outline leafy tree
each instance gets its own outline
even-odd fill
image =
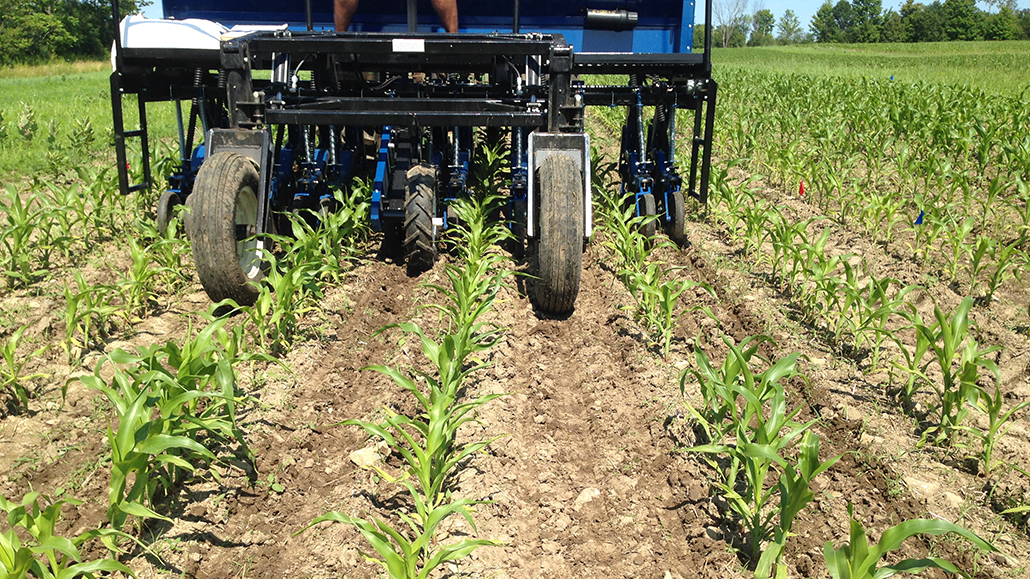
[[[742,32],[738,30],[747,11],[749,0],[716,0],[713,5],[713,19],[716,25],[716,33],[723,48],[729,47],[736,32],[737,39],[740,43],[735,45],[742,46],[746,41],[746,35],[750,25],[750,17],[747,15],[748,21]],[[738,38],[743,35],[743,39]]]
[[[791,44],[800,42],[803,35],[799,20],[792,9],[787,9],[777,24],[777,30],[778,34],[777,39],[784,44]]]
[[[826,0],[819,8],[809,27],[817,42],[844,42],[846,26],[842,28],[842,24],[847,24],[847,15],[850,11],[850,4],[845,0],[841,0],[835,7],[830,0]]]
[[[705,45],[705,29],[707,24],[694,25],[693,34],[693,51],[698,52],[703,52]],[[713,38],[713,45],[717,43],[714,36]]]
[[[1009,6],[1002,6],[997,14],[992,14],[987,17],[984,24],[983,35],[985,40],[1017,40],[1023,38],[1023,29],[1018,19]]]
[[[772,34],[775,27],[776,21],[775,17],[771,10],[765,9],[760,9],[753,14],[751,25],[752,25],[750,37],[748,43],[749,46],[766,46],[774,43],[774,38]]]
[[[947,40],[945,28],[945,19],[943,7],[939,1],[935,1],[929,5],[925,6],[920,3],[913,3],[912,0],[908,0],[901,10],[902,20],[905,26],[907,41],[912,42],[933,42]]]
[[[851,3],[850,16],[846,30],[846,36],[849,42],[864,43],[874,43],[880,41],[880,32],[882,5],[881,0],[855,0]]]
[[[900,14],[899,14],[892,9],[885,12],[881,20],[880,37],[880,42],[904,42],[908,40],[908,35]]]
[[[0,45],[3,49],[0,53],[0,65],[6,65],[47,61],[52,59],[84,57],[97,58],[106,55],[113,40],[112,16],[109,4],[104,0],[0,0]],[[139,2],[132,0],[124,0],[119,4],[123,15],[134,13],[150,2]]]
[[[976,40],[982,38],[980,27],[980,18],[982,14],[977,8],[974,0],[945,0],[943,6],[945,22],[944,26],[946,35],[949,40]]]

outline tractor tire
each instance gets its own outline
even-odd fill
[[[420,164],[409,169],[406,176],[405,218],[404,223],[404,252],[409,271],[419,273],[432,269],[437,253],[435,227],[432,222],[436,212],[436,170],[432,165]]]
[[[581,275],[584,232],[584,213],[583,178],[572,156],[568,154],[554,153],[544,159],[539,170],[539,238],[536,244],[536,269],[535,298],[538,306],[543,312],[551,314],[566,314],[573,309],[578,294]]]
[[[667,209],[669,218],[665,225],[667,234],[671,241],[682,247],[685,240],[685,205],[683,195],[681,191],[674,191],[668,196],[669,201]]]
[[[175,208],[183,203],[182,198],[174,191],[165,191],[161,196],[158,201],[156,209],[156,225],[158,233],[163,236],[170,222],[174,215]]]
[[[265,231],[257,221],[260,199],[258,171],[251,160],[237,153],[225,151],[217,153],[206,160],[198,173],[193,192],[189,198],[190,215],[186,225],[200,282],[214,303],[230,298],[240,305],[252,305],[259,294],[258,282],[265,276],[261,254],[265,249],[267,242],[254,236]]]
[[[655,200],[653,194],[648,193],[640,196],[637,207],[639,216],[643,217],[656,215],[656,209]],[[645,238],[650,239],[654,237],[657,231],[657,219],[651,219],[646,222],[641,224],[640,228],[640,232]]]

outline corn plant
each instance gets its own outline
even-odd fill
[[[637,272],[644,268],[651,249],[647,238],[639,232],[645,218],[635,216],[635,207],[630,203],[626,203],[613,198],[608,201],[608,206],[605,212],[604,228],[610,233],[603,241],[603,246],[614,252],[618,259],[618,272]]]
[[[168,293],[175,293],[185,288],[192,279],[189,268],[187,267],[190,250],[189,242],[183,238],[182,218],[181,213],[172,217],[163,232],[158,232],[154,225],[148,223],[144,231],[144,238],[150,241],[149,252],[153,260],[157,265],[157,271],[161,272],[161,283],[168,288]]]
[[[648,262],[639,271],[626,270],[620,272],[626,281],[626,285],[635,302],[634,316],[649,335],[652,342],[660,347],[664,357],[668,358],[675,326],[684,311],[678,304],[678,298],[688,290],[699,286],[714,295],[713,289],[704,282],[698,282],[671,275],[679,268],[667,267],[660,263]]]
[[[756,567],[756,577],[761,579],[775,576],[779,578],[787,577],[786,566],[781,561],[793,523],[797,516],[815,497],[810,485],[815,477],[834,465],[841,458],[841,454],[824,462],[819,460],[819,436],[813,432],[806,431],[799,446],[796,466],[774,454],[774,458],[781,458],[775,462],[783,469],[776,488],[779,495],[778,522],[773,529],[773,539],[762,553]]]
[[[849,288],[844,291],[855,292],[855,318],[853,329],[857,346],[868,346],[872,353],[871,369],[876,369],[879,365],[879,358],[884,340],[895,337],[888,325],[892,317],[903,313],[907,295],[919,287],[914,285],[909,285],[901,288],[892,295],[890,290],[892,285],[901,285],[897,279],[887,277],[878,279],[870,272],[868,282],[863,288],[856,290]]]
[[[52,500],[36,492],[30,492],[23,497],[20,503],[11,502],[0,495],[0,508],[6,515],[7,527],[0,535],[0,577],[15,579],[25,579],[32,577],[38,579],[92,579],[98,575],[117,571],[134,577],[133,572],[123,564],[111,558],[83,561],[80,549],[84,543],[95,538],[111,540],[127,535],[110,529],[95,529],[71,538],[55,534],[55,528],[60,518],[60,510],[63,505],[80,505],[81,501],[70,499]],[[20,538],[16,528],[23,531]]]
[[[388,408],[381,424],[351,419],[343,423],[360,427],[371,437],[378,438],[403,458],[403,472],[397,474],[377,465],[371,466],[385,481],[401,484],[411,497],[415,507],[415,513],[398,513],[404,526],[394,527],[380,518],[372,516],[367,520],[332,512],[315,519],[311,525],[326,521],[339,522],[353,526],[366,538],[378,555],[363,554],[366,558],[381,565],[392,579],[423,579],[444,563],[461,559],[479,547],[499,544],[487,539],[465,539],[439,547],[436,535],[440,523],[454,515],[462,515],[473,529],[472,508],[483,501],[453,498],[447,484],[460,463],[487,447],[494,439],[460,443],[457,432],[463,425],[476,420],[477,409],[501,395],[489,393],[470,400],[461,400],[466,381],[473,373],[487,365],[475,356],[494,345],[500,338],[501,328],[479,319],[491,308],[505,272],[498,266],[502,258],[490,248],[509,234],[501,224],[485,224],[490,195],[484,200],[459,202],[456,209],[464,226],[456,231],[461,240],[458,245],[466,260],[464,270],[453,265],[446,268],[449,286],[432,286],[446,298],[448,303],[430,304],[450,323],[436,340],[412,323],[399,324],[399,328],[418,339],[432,370],[407,373],[382,365],[367,368],[387,375],[417,401],[418,413],[412,417],[397,414]]]
[[[31,394],[25,382],[46,376],[45,374],[39,373],[28,375],[22,375],[22,370],[27,361],[41,355],[47,350],[48,346],[38,348],[26,357],[19,357],[17,353],[24,332],[28,327],[27,325],[19,328],[0,346],[0,353],[3,359],[3,364],[0,368],[0,378],[4,382],[0,388],[9,398],[12,406],[26,408]]]
[[[948,318],[935,303],[936,324],[926,325],[921,321],[913,308],[913,324],[918,335],[925,345],[925,351],[934,353],[933,359],[910,371],[930,387],[936,396],[936,401],[933,405],[934,423],[924,432],[923,441],[929,440],[932,435],[933,443],[953,445],[964,421],[969,414],[971,405],[975,405],[979,394],[977,383],[980,368],[988,368],[998,380],[999,371],[995,363],[986,357],[1001,348],[996,346],[980,349],[976,341],[969,333],[969,313],[974,301],[967,296]],[[933,361],[939,365],[942,375],[940,386],[927,375],[928,367]]]
[[[3,251],[0,251],[0,266],[11,287],[23,287],[45,274],[46,270],[39,267],[34,258],[33,251],[37,245],[48,241],[39,238],[48,232],[40,227],[41,217],[45,210],[41,208],[33,208],[35,195],[28,202],[24,202],[17,188],[9,184],[6,190],[6,199],[0,201],[0,208],[4,219],[0,226],[0,241],[3,245]]]
[[[382,566],[391,579],[427,579],[435,569],[449,562],[459,561],[478,548],[484,546],[499,546],[498,542],[486,539],[465,539],[446,545],[439,545],[436,539],[436,532],[440,524],[451,515],[461,514],[475,532],[475,526],[470,513],[472,506],[482,502],[460,499],[431,509],[423,502],[409,481],[403,481],[414,499],[416,510],[413,516],[400,515],[406,527],[396,530],[383,520],[375,517],[370,521],[333,512],[318,517],[305,529],[322,522],[338,522],[350,525],[358,529],[380,557],[362,552],[363,557]]]
[[[1005,465],[1004,461],[994,460],[994,452],[998,442],[1014,424],[1014,420],[1017,413],[1030,406],[1030,401],[1024,401],[1006,410],[1004,408],[1003,398],[999,381],[994,381],[993,393],[985,387],[978,386],[979,394],[975,405],[988,419],[988,424],[985,430],[974,427],[967,427],[968,432],[980,440],[980,449],[975,455],[981,466],[985,477],[991,476],[997,467]]]
[[[276,355],[281,354],[289,345],[296,331],[298,321],[303,314],[313,309],[312,301],[322,296],[317,277],[319,269],[314,263],[301,263],[288,269],[277,260],[271,253],[265,252],[262,258],[269,264],[267,276],[262,280],[257,298],[252,306],[240,306],[230,299],[223,300],[217,306],[228,306],[233,311],[243,312],[246,320],[256,332],[258,345],[264,352]]]
[[[312,212],[287,214],[292,228],[292,238],[280,237],[276,238],[286,250],[286,255],[281,259],[289,269],[306,264],[320,264],[317,273],[318,277],[338,282],[350,263],[356,259],[360,245],[368,236],[370,229],[366,218],[368,211],[366,199],[368,185],[361,180],[355,179],[350,190],[338,190],[334,192],[335,210],[316,214]]]
[[[475,411],[487,402],[501,396],[497,394],[486,395],[464,402],[458,402],[459,390],[466,379],[485,365],[481,363],[463,367],[468,355],[488,348],[496,342],[496,337],[477,343],[472,350],[461,351],[460,337],[453,334],[445,334],[439,343],[428,337],[417,325],[409,323],[398,327],[420,339],[423,353],[435,369],[433,374],[416,371],[415,376],[425,383],[428,392],[423,393],[415,379],[387,366],[373,366],[368,368],[382,373],[393,379],[396,384],[414,396],[419,405],[420,414],[414,418],[398,415],[387,409],[387,417],[381,425],[353,420],[344,423],[362,427],[368,435],[380,438],[403,457],[407,467],[406,476],[413,476],[418,482],[418,491],[430,509],[438,506],[445,498],[446,483],[459,463],[487,446],[493,439],[459,444],[457,437],[458,428],[475,419]],[[400,480],[377,468],[380,475],[391,481]]]
[[[878,543],[870,546],[866,531],[854,516],[853,507],[849,501],[848,510],[850,521],[849,542],[839,549],[834,549],[832,541],[827,541],[824,547],[824,556],[829,573],[833,579],[878,579],[901,573],[918,573],[930,567],[968,576],[947,560],[934,557],[918,559],[906,559],[892,565],[879,565],[886,555],[898,549],[907,538],[918,535],[928,535],[935,536],[954,533],[968,540],[981,550],[997,553],[997,548],[966,529],[947,521],[936,519],[917,519],[905,521],[889,528],[883,532]]]
[[[721,369],[716,371],[702,350],[695,347],[695,357],[701,370],[687,370],[698,380],[705,403],[700,411],[690,407],[690,412],[711,441],[686,451],[726,457],[728,464],[714,484],[747,532],[748,548],[745,554],[765,577],[777,565],[794,518],[813,496],[804,492],[812,478],[836,462],[837,457],[821,464],[818,459],[818,436],[806,436],[796,465],[790,465],[782,455],[815,421],[802,424],[794,421],[801,407],[787,413],[785,389],[781,381],[800,375],[794,368],[800,354],[795,353],[780,359],[760,374],[754,373],[749,364],[759,345],[768,338],[761,336],[744,340],[739,347],[724,337],[729,353]],[[777,493],[780,497],[779,511],[771,508]],[[761,546],[770,540],[772,544],[765,556]],[[772,481],[766,482],[777,468],[780,472]],[[715,467],[716,458],[708,460]],[[680,387],[685,390],[685,378]]]
[[[218,348],[218,333],[225,320],[216,320],[194,336],[187,336],[181,347],[173,342],[141,348],[134,355],[119,349],[100,362],[92,375],[78,378],[87,386],[103,393],[113,406],[117,417],[117,431],[108,425],[107,434],[112,454],[108,520],[114,529],[121,530],[129,517],[169,519],[153,510],[158,497],[169,497],[174,486],[183,480],[184,475],[195,472],[198,464],[209,465],[218,459],[211,449],[217,444],[238,444],[253,461],[252,455],[236,422],[237,406],[247,399],[238,395],[232,365],[234,361]],[[114,371],[110,385],[100,375],[106,361],[121,365]]]
[[[104,285],[89,285],[80,272],[76,272],[74,277],[76,284],[75,288],[68,286],[64,287],[65,307],[64,311],[65,335],[61,344],[66,353],[70,365],[82,359],[82,354],[92,348],[95,340],[103,340],[107,335],[110,320],[117,311],[117,307],[111,304],[116,288]]]
[[[130,235],[128,240],[131,262],[130,266],[116,286],[121,295],[124,309],[122,313],[128,322],[136,321],[145,316],[150,305],[156,301],[158,283],[162,277],[170,273],[160,266],[152,266],[153,257],[151,247],[142,245]]]
[[[1028,255],[1021,249],[1025,240],[1019,239],[1007,244],[991,238],[989,248],[989,256],[995,265],[989,276],[986,293],[983,300],[989,301],[993,298],[999,287],[1012,277],[1022,282],[1021,273],[1028,261]]]

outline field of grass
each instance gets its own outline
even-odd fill
[[[367,191],[361,184],[337,194],[342,210],[317,229],[295,217],[293,237],[276,237],[274,257],[253,306],[215,309],[201,289],[180,224],[157,232],[153,204],[160,190],[123,197],[115,189],[107,73],[99,64],[0,72],[0,511],[0,576],[248,577],[583,577],[749,578],[868,577],[907,567],[961,568],[979,579],[1025,577],[1030,566],[1030,375],[1026,270],[1030,265],[1030,112],[1023,101],[1030,43],[973,43],[940,45],[822,46],[721,50],[714,54],[720,90],[710,203],[693,211],[683,248],[659,234],[651,240],[621,193],[616,168],[623,109],[598,107],[587,118],[594,145],[595,239],[587,251],[575,313],[557,320],[533,310],[531,261],[505,250],[509,230],[495,218],[507,176],[499,149],[478,148],[472,201],[453,206],[459,220],[440,245],[447,250],[431,270],[410,278],[369,229]],[[150,116],[158,166],[177,156],[169,105]],[[988,76],[1004,79],[983,92],[967,89]]]
[[[993,93],[1018,94],[1030,86],[1030,41],[1006,41],[1002,42],[976,42],[849,44],[832,45],[814,44],[752,48],[716,49],[713,54],[717,74],[720,66],[739,66],[752,70],[779,73],[797,73],[819,77],[832,77],[886,79],[893,77],[895,82],[909,84],[917,82],[952,84],[967,86],[972,90],[983,90]]]

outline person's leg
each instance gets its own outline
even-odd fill
[[[347,30],[354,15],[358,7],[359,0],[334,0],[334,23],[336,32],[343,32]]]
[[[458,33],[458,13],[456,0],[432,0],[432,4],[438,15],[445,29],[449,33]]]

